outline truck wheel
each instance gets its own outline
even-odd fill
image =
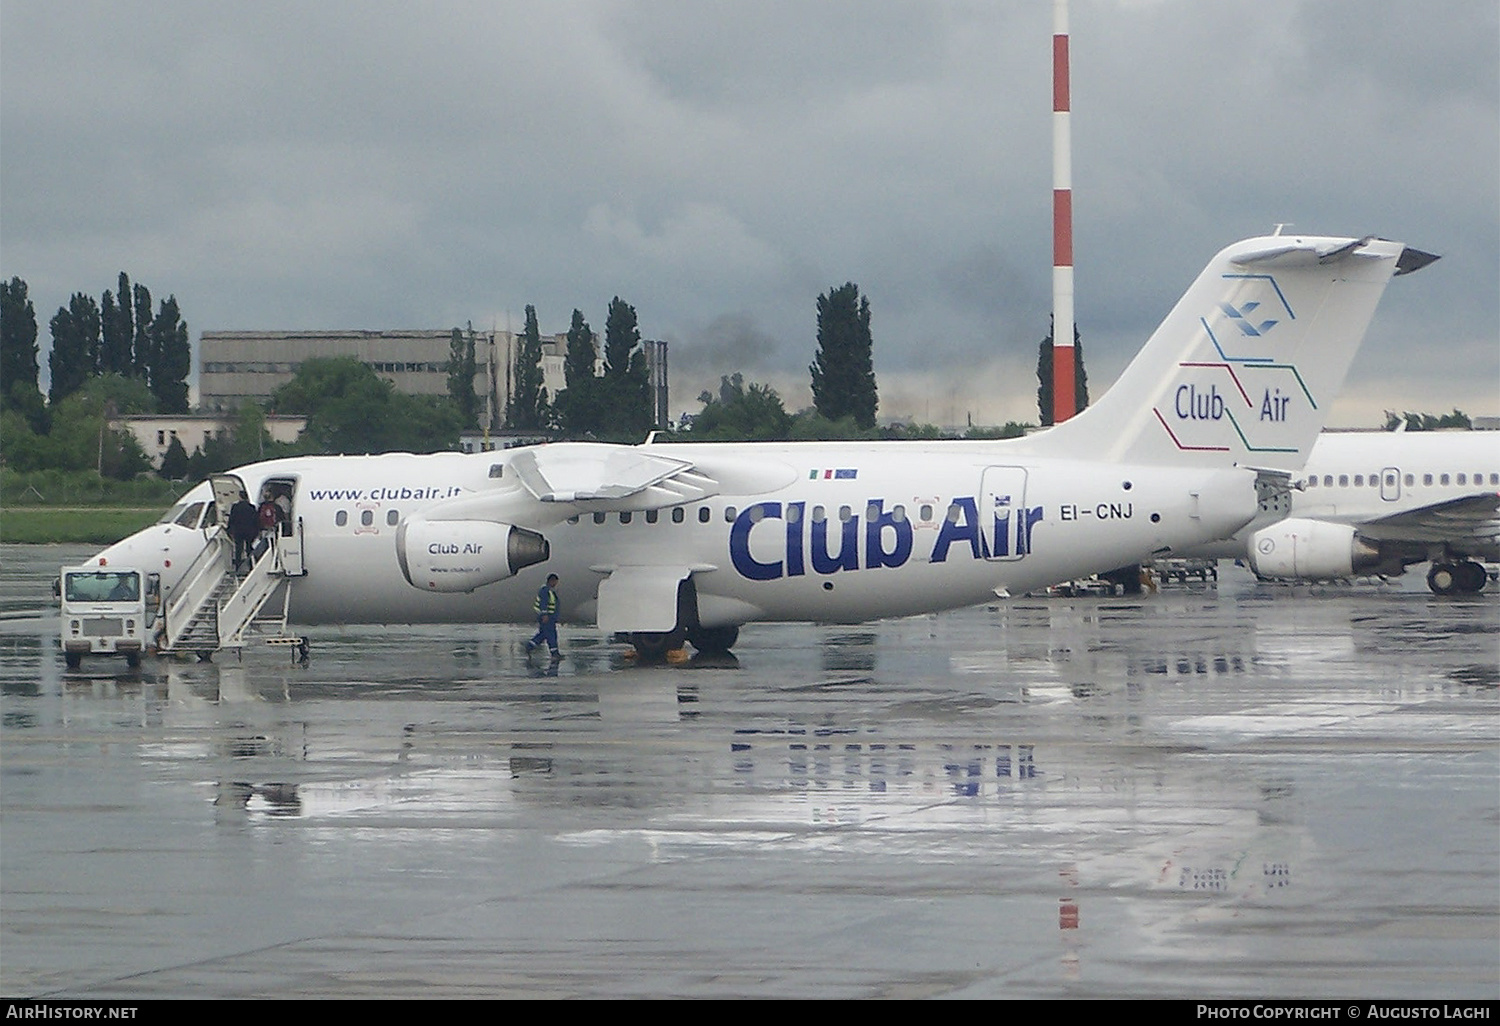
[[[132,669],[139,669],[141,665],[141,654],[136,652],[126,653],[125,659],[128,667]]]
[[[82,657],[80,653],[69,652],[65,652],[64,656],[67,669],[76,671],[81,668]]]

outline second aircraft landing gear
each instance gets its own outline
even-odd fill
[[[1481,592],[1487,581],[1487,573],[1483,565],[1474,561],[1433,563],[1427,575],[1427,584],[1435,595],[1471,594]]]

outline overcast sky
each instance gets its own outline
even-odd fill
[[[191,331],[515,327],[534,303],[545,333],[565,331],[575,306],[600,333],[613,295],[635,305],[643,335],[669,340],[675,411],[727,372],[776,385],[792,410],[808,404],[817,295],[852,280],[870,300],[882,414],[950,424],[1035,420],[1035,356],[1050,313],[1051,2],[797,1],[373,2],[241,3],[0,0],[0,275],[27,280],[46,351],[50,317],[72,292],[113,289],[118,272],[180,302]],[[1286,221],[1307,234],[1381,235],[1444,255],[1442,262],[1389,288],[1331,423],[1375,427],[1383,409],[1500,414],[1500,4],[1495,0],[1256,0],[1072,0],[1077,317],[1093,394],[1101,393],[1218,248]]]

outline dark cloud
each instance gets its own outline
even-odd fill
[[[801,391],[814,347],[816,295],[854,280],[872,301],[883,408],[1006,409],[1031,404],[1026,368],[1050,309],[1050,5],[946,3],[442,2],[417,8],[395,3],[4,2],[0,18],[0,273],[27,278],[42,321],[76,289],[102,293],[120,269],[181,301],[193,330],[513,324],[534,303],[547,331],[564,330],[575,306],[597,325],[614,294],[636,305],[644,334],[672,341],[674,371],[716,379],[737,370]],[[1172,0],[1073,0],[1074,144],[1078,316],[1095,382],[1107,384],[1217,248],[1285,221],[1304,231],[1387,235],[1446,253],[1442,264],[1390,289],[1350,383],[1368,406],[1401,405],[1387,370],[1418,346],[1432,351],[1409,366],[1410,387],[1494,407],[1500,375],[1500,132],[1500,17],[1492,0],[1423,5],[1347,0],[1272,0],[1248,6]]]

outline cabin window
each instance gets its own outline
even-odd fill
[[[671,515],[672,522],[678,524],[683,523],[685,516],[685,511],[681,506],[672,508]]]
[[[962,512],[960,508],[957,504],[950,504],[946,514],[946,519],[949,524],[957,524],[962,516]]]
[[[602,512],[596,512],[592,514],[593,523],[597,525],[605,524],[607,515]]]
[[[387,512],[386,519],[387,526],[396,526],[399,519],[399,514],[397,510],[392,509]]]
[[[1338,482],[1340,487],[1347,487],[1349,484],[1349,475],[1339,475]]]
[[[800,523],[802,510],[800,504],[794,503],[788,503],[785,510],[785,520],[789,523]]]
[[[1466,479],[1466,475],[1463,473],[1459,473],[1456,478],[1456,484],[1460,485],[1464,485],[1467,483]]]
[[[570,525],[577,525],[580,521],[580,516],[576,514],[569,517],[566,522]]]
[[[1395,487],[1397,483],[1397,474],[1393,472],[1390,473],[1385,476],[1385,486],[1391,488]]]
[[[906,522],[906,512],[903,505],[898,504],[891,510],[891,517],[893,522],[898,523]]]
[[[1450,475],[1447,473],[1443,473],[1440,477],[1440,484],[1445,486],[1450,484]]]
[[[709,508],[705,506],[698,509],[698,521],[701,523],[708,523],[711,517],[711,512]]]
[[[1411,473],[1407,473],[1404,477],[1404,484],[1409,487],[1414,486],[1415,482],[1415,475]]]
[[[930,522],[933,517],[933,506],[929,504],[923,504],[920,508],[919,514],[921,522]]]
[[[360,517],[362,526],[372,526],[374,519],[373,511],[369,510],[363,510]]]
[[[733,523],[736,518],[736,507],[732,506],[726,506],[724,520],[729,523]]]
[[[1423,476],[1423,484],[1429,486],[1433,484],[1433,475],[1430,473],[1425,473]]]
[[[821,505],[815,505],[812,511],[811,518],[814,523],[821,523],[827,520],[825,508]]]
[[[1489,476],[1489,483],[1492,485],[1500,485],[1500,473],[1491,473]]]
[[[655,509],[646,511],[645,515],[645,519],[648,524],[654,524],[658,522],[659,512]]]
[[[879,504],[872,502],[867,505],[865,513],[866,521],[873,522],[879,519],[881,514],[881,508]]]
[[[1323,484],[1325,487],[1329,487],[1333,486],[1334,481],[1332,475],[1325,475],[1323,479]]]
[[[343,527],[347,525],[348,521],[348,512],[345,510],[340,510],[336,512],[335,520],[336,526]]]
[[[503,477],[504,464],[493,464],[489,467],[488,476],[491,479],[497,479]]]
[[[1361,488],[1364,484],[1364,475],[1360,474],[1354,475],[1354,485]]]
[[[1318,484],[1318,479],[1316,475],[1309,477],[1306,483],[1308,487],[1316,487]]]

